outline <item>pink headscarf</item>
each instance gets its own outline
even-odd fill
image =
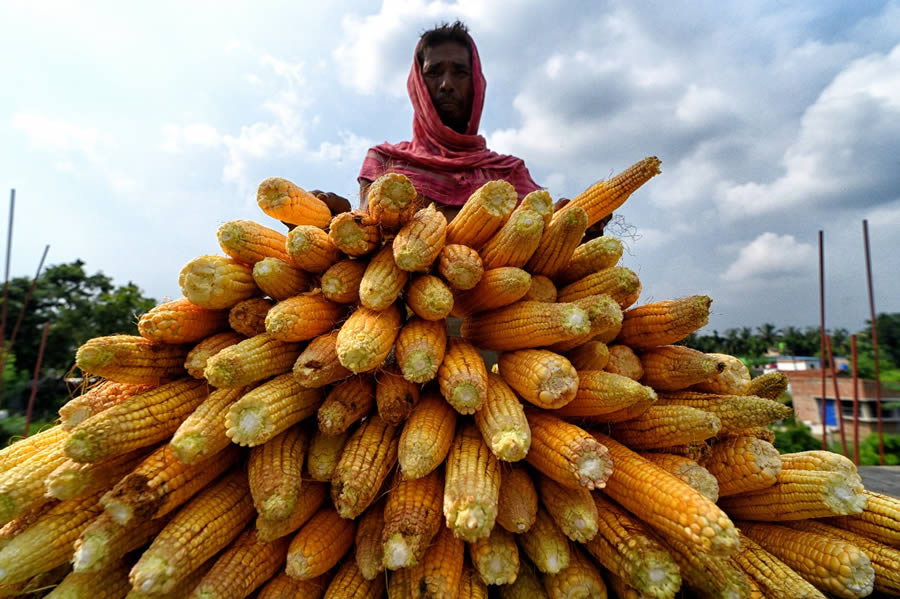
[[[477,49],[473,40],[469,38],[472,64],[473,90],[472,111],[465,134],[460,134],[443,124],[432,102],[416,57],[421,41],[417,46],[407,83],[408,92],[414,109],[413,139],[395,144],[384,143],[369,149],[359,174],[360,179],[374,180],[384,173],[397,172],[406,175],[419,193],[438,203],[456,206],[464,204],[471,194],[489,180],[505,179],[515,187],[520,199],[526,194],[540,188],[532,179],[523,161],[517,157],[498,154],[487,149],[485,140],[478,132],[484,102],[486,85]]]

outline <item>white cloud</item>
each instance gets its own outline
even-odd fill
[[[767,231],[739,250],[737,259],[722,276],[723,280],[731,282],[741,282],[760,279],[765,277],[791,274],[814,269],[815,250],[811,245],[798,242],[793,235],[778,235]]]
[[[160,146],[162,150],[171,153],[179,153],[185,151],[185,146],[200,148],[214,148],[220,145],[222,141],[221,136],[214,126],[204,123],[193,123],[183,126],[168,124],[164,125],[162,129],[163,141]]]

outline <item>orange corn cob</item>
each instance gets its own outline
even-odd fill
[[[45,513],[52,508],[60,503],[59,500],[51,499],[51,500],[41,504],[34,509],[28,511],[0,527],[0,551],[13,539],[39,519]]]
[[[529,410],[526,414],[532,433],[532,446],[525,460],[545,475],[566,487],[575,488],[583,487],[591,490],[604,487],[612,469],[612,463],[608,452],[605,447],[584,430],[545,411]]]
[[[365,417],[375,407],[375,381],[370,375],[356,375],[346,380],[341,382],[334,386],[318,409],[318,429],[328,435],[336,435],[347,431],[352,424]]]
[[[607,422],[606,416],[627,408],[641,402],[656,401],[656,393],[652,388],[620,375],[597,370],[579,371],[578,380],[578,389],[573,400],[556,410],[561,417],[584,417]]]
[[[476,347],[470,343],[458,338],[449,338],[447,351],[438,371],[438,379],[442,396],[461,414],[472,414],[480,408],[487,394],[487,372],[483,360]]]
[[[427,271],[438,256],[445,245],[447,226],[447,221],[443,214],[437,210],[433,204],[429,204],[426,208],[417,211],[413,216],[400,230],[392,241],[393,258],[398,267],[406,271]]]
[[[593,225],[612,213],[626,201],[632,193],[654,176],[660,173],[660,160],[652,155],[643,159],[608,180],[600,181],[594,184],[574,198],[567,206],[575,205],[583,207],[589,215],[588,226]],[[559,217],[559,211],[553,217]]]
[[[303,292],[309,288],[311,278],[309,274],[291,264],[288,258],[284,259],[272,258],[265,258],[253,265],[252,276],[255,283],[264,294],[271,297],[277,301],[283,300]]]
[[[323,574],[340,561],[343,556],[350,550],[354,540],[356,523],[349,519],[342,518],[334,507],[326,506],[321,509],[305,524],[291,541],[288,551],[286,571],[290,577],[302,580],[309,579]]]
[[[372,415],[348,439],[331,481],[331,496],[335,507],[342,518],[356,518],[374,501],[381,486],[397,460],[399,430],[383,421],[376,415]]]
[[[787,469],[802,470],[825,471],[833,471],[849,473],[857,473],[857,468],[853,462],[848,458],[842,455],[828,451],[816,450],[811,451],[795,452],[782,454],[781,459],[783,468]]]
[[[685,406],[705,411],[718,417],[721,424],[720,432],[737,432],[760,426],[765,426],[791,416],[794,412],[791,408],[783,404],[760,398],[748,396],[713,396],[705,398],[694,398],[688,395],[667,393],[661,395],[659,406]]]
[[[569,263],[575,249],[581,241],[588,224],[588,216],[584,209],[576,205],[571,205],[563,209],[561,213],[557,214],[543,233],[538,247],[525,266],[526,270],[537,275],[542,275],[552,278]]]
[[[614,299],[607,295],[590,295],[572,303],[586,312],[589,322],[589,330],[580,336],[555,343],[549,346],[552,351],[564,353],[597,338],[608,339],[615,337],[621,328],[622,316],[621,309]]]
[[[739,436],[726,439],[712,445],[710,453],[703,461],[703,466],[718,480],[719,494],[722,497],[758,490],[774,485],[782,468],[782,462],[778,452],[772,444],[755,438]]]
[[[379,415],[389,424],[397,426],[407,419],[420,398],[420,390],[417,384],[405,379],[398,366],[394,364],[378,373],[375,391],[375,400]]]
[[[9,439],[10,444],[0,450],[0,471],[6,470],[17,465],[23,460],[46,448],[59,442],[67,437],[68,433],[63,427],[53,426],[28,437],[20,439],[14,436]],[[114,386],[133,387],[130,385],[105,382],[94,388],[98,390],[103,386]]]
[[[309,474],[314,480],[326,482],[330,480],[345,444],[350,435],[350,431],[334,436],[324,434],[317,429],[313,433],[310,441],[307,459],[307,469]]]
[[[233,259],[246,264],[253,265],[266,257],[289,260],[285,250],[286,236],[279,232],[250,220],[233,220],[220,225],[217,231],[217,238],[222,251]]]
[[[181,298],[176,300],[160,304],[141,316],[138,323],[138,330],[141,336],[148,340],[160,343],[178,344],[198,341],[227,327],[228,313],[222,310],[213,310],[194,305],[187,298]]]
[[[365,578],[357,566],[353,561],[346,561],[340,568],[334,576],[326,591],[325,599],[342,599],[346,598],[361,599],[381,599],[385,593],[385,578],[379,577],[370,580]]]
[[[655,599],[672,599],[682,583],[679,570],[668,550],[663,547],[642,521],[600,493],[592,493],[598,516],[598,533],[584,545],[585,549],[606,569],[644,597]]]
[[[518,208],[522,210],[532,210],[537,212],[541,215],[546,227],[552,218],[554,209],[553,204],[553,200],[549,192],[545,189],[540,189],[527,193],[519,204]]]
[[[398,267],[394,260],[391,246],[385,246],[372,257],[368,264],[360,283],[359,289],[360,303],[364,306],[374,311],[385,310],[396,301],[407,282],[410,274]]]
[[[870,559],[856,546],[837,539],[772,524],[744,522],[739,524],[742,532],[822,591],[846,598],[864,597],[872,592],[875,575]]]
[[[265,321],[267,313],[276,303],[268,298],[261,298],[257,297],[242,301],[235,305],[228,313],[228,324],[235,331],[246,337],[251,337],[265,332]]]
[[[607,364],[604,369],[609,372],[625,376],[634,380],[640,380],[644,374],[643,367],[639,358],[629,346],[616,344],[609,347],[609,359]]]
[[[231,405],[246,393],[251,387],[237,387],[211,391],[202,403],[183,421],[173,435],[169,443],[176,458],[184,464],[197,464],[217,454],[232,443],[226,434],[225,421],[227,412]]]
[[[323,229],[310,225],[299,225],[289,232],[286,243],[286,250],[291,264],[304,271],[315,273],[323,273],[341,258],[341,253],[329,236]]]
[[[670,446],[698,442],[714,437],[720,429],[720,419],[713,414],[697,409],[684,406],[657,405],[650,407],[636,418],[623,422],[616,423],[612,428],[611,435],[621,442],[634,449],[658,449]]]
[[[612,267],[589,275],[559,289],[558,296],[558,301],[569,302],[592,295],[606,294],[613,298],[620,306],[624,310],[636,302],[642,289],[640,279],[632,270],[626,267]]]
[[[618,342],[637,350],[676,343],[707,324],[709,315],[709,308],[712,300],[706,296],[691,296],[682,298],[657,302],[633,308],[624,312],[622,329],[617,338]]]
[[[137,384],[157,384],[166,379],[174,378],[182,374],[184,361],[188,350],[187,346],[157,343],[138,336],[122,335],[112,335],[91,339],[79,347],[76,354],[76,364],[85,372],[117,382]]]
[[[522,465],[513,465],[511,469],[504,470],[501,477],[502,481],[498,501],[498,512],[496,523],[511,533],[520,534],[527,531],[534,523],[538,507],[538,493],[527,470]]]
[[[532,277],[528,292],[523,297],[524,300],[552,303],[557,302],[557,291],[556,287],[550,279],[541,275]]]
[[[282,341],[267,333],[263,333],[225,348],[208,359],[204,374],[209,384],[219,388],[238,387],[257,382],[288,371],[300,353],[300,343]]]
[[[256,527],[260,540],[269,541],[284,537],[298,530],[312,518],[325,504],[328,498],[328,487],[325,483],[309,481],[303,484],[303,489],[296,502],[293,510],[286,518],[279,520],[266,519],[260,516],[256,518]]]
[[[447,228],[447,243],[467,245],[477,250],[488,241],[507,219],[515,208],[518,199],[514,186],[503,180],[495,180],[486,183],[473,193]]]
[[[406,301],[412,311],[418,316],[426,320],[439,320],[447,317],[452,309],[454,301],[453,295],[448,286],[440,279],[432,275],[423,274],[417,277],[408,286],[406,294]]]
[[[311,225],[319,227],[326,227],[331,219],[331,213],[326,204],[315,196],[286,179],[274,177],[266,179],[260,183],[257,193],[257,202],[261,210],[267,215],[290,224],[299,225]]]
[[[275,377],[243,395],[240,399],[230,406],[225,418],[226,435],[236,444],[251,447],[265,443],[296,423],[315,413],[322,401],[322,395],[319,390],[305,388],[298,384],[290,372]]]
[[[475,421],[485,441],[498,459],[510,462],[521,460],[526,456],[531,444],[531,432],[521,403],[512,390],[499,375],[488,373],[486,398],[480,409],[475,412]]]
[[[508,351],[548,345],[580,337],[589,331],[591,325],[586,311],[572,303],[551,303],[527,301],[521,301],[505,307],[465,318],[461,327],[461,337],[481,348],[502,351]]]
[[[489,535],[496,519],[500,478],[500,464],[490,451],[474,424],[468,424],[457,431],[446,462],[446,481],[444,493],[443,510],[447,525],[458,538],[471,542]]]
[[[373,370],[382,364],[393,346],[402,325],[402,315],[398,306],[394,304],[379,312],[360,306],[342,325],[337,335],[335,348],[340,364],[352,372],[357,373]]]
[[[730,558],[748,574],[751,579],[755,581],[767,597],[774,599],[825,599],[825,596],[806,580],[782,561],[764,549],[754,541],[741,533],[741,549]]]
[[[373,251],[380,245],[381,237],[377,220],[364,211],[353,211],[337,214],[332,218],[328,234],[334,244],[340,251],[349,256],[363,256]]]
[[[71,559],[74,572],[100,572],[107,569],[123,558],[126,554],[147,544],[157,535],[168,522],[167,518],[138,521],[127,526],[116,523],[109,514],[104,512],[96,516],[84,529],[74,543],[74,553]]]
[[[509,266],[523,268],[537,249],[544,231],[544,220],[541,214],[533,210],[517,208],[503,225],[487,242],[480,252],[484,267],[488,269]]]
[[[577,246],[574,251],[570,260],[564,269],[557,273],[556,280],[563,285],[574,282],[596,272],[614,267],[622,256],[623,246],[619,239],[609,236],[600,236]]]
[[[350,376],[352,372],[345,368],[339,361],[336,349],[338,331],[332,331],[319,336],[312,340],[298,357],[294,364],[292,371],[296,381],[304,387],[317,388]]]
[[[590,491],[584,488],[571,488],[560,484],[545,475],[538,475],[537,480],[537,485],[542,505],[547,511],[565,535],[573,541],[584,543],[594,537],[598,530],[598,511]]]
[[[457,415],[451,406],[439,395],[432,391],[426,391],[419,402],[413,409],[403,428],[398,445],[398,459],[403,476],[408,479],[421,478],[439,466],[448,455],[454,437]]]
[[[65,445],[65,454],[77,462],[92,462],[107,459],[143,447],[147,447],[170,437],[192,411],[206,399],[208,392],[205,382],[186,377],[136,395],[113,407],[84,421],[74,428]]]
[[[535,573],[534,566],[522,558],[517,578],[514,583],[498,586],[500,599],[548,599],[548,596],[541,582]]]
[[[518,575],[519,567],[519,555],[515,539],[512,534],[500,527],[494,527],[488,537],[476,541],[468,545],[470,559],[483,583],[491,585],[503,585],[513,583]]]
[[[248,462],[248,479],[255,508],[260,517],[273,520],[284,520],[293,512],[299,497],[304,489],[302,485],[302,472],[309,436],[303,427],[294,425],[264,444],[251,449]]]
[[[252,275],[252,268],[231,258],[213,255],[204,255],[190,261],[181,270],[179,276],[179,286],[184,296],[195,305],[210,309],[228,309],[240,301],[258,294],[259,292]]]
[[[379,576],[384,570],[384,547],[382,541],[382,533],[385,525],[384,510],[386,500],[382,499],[374,504],[360,517],[356,531],[354,560],[364,578],[371,580]]]
[[[686,388],[697,383],[709,380],[725,370],[725,362],[715,357],[684,346],[667,345],[650,349],[642,353],[640,358],[643,371],[642,383],[651,386],[658,391],[672,391]]]
[[[488,599],[488,588],[474,569],[467,563],[463,569],[458,598],[459,599]]]
[[[398,479],[388,495],[384,511],[384,524],[381,537],[383,547],[384,565],[387,569],[394,570],[413,566],[419,563],[432,540],[442,526],[442,505],[444,485],[444,476],[440,470],[436,470],[421,478],[410,480]]]
[[[550,409],[560,408],[570,402],[576,395],[578,384],[578,374],[569,361],[560,355],[546,350],[525,349],[501,354],[498,360],[500,374],[506,383],[516,391],[521,398],[541,408]]]
[[[751,379],[747,366],[739,359],[731,355],[718,353],[710,353],[706,356],[714,358],[724,363],[724,369],[710,380],[694,384],[691,390],[721,394],[732,394],[743,395]]]
[[[531,283],[531,275],[524,270],[513,267],[501,267],[485,271],[476,285],[469,290],[456,293],[454,297],[454,304],[451,315],[462,317],[480,312],[492,310],[511,304],[521,299],[527,293]]]
[[[761,397],[774,400],[778,399],[783,393],[787,391],[788,383],[788,378],[783,372],[775,371],[752,378],[745,389],[743,394]]]
[[[145,384],[118,383],[111,381],[103,381],[80,395],[70,400],[59,409],[61,427],[50,429],[61,435],[65,431],[70,431],[76,426],[91,416],[118,404],[132,396],[155,387],[152,383]],[[7,461],[0,456],[0,471],[2,471]],[[35,439],[38,435],[34,435],[28,439]],[[27,447],[27,443],[21,447]]]
[[[739,547],[737,532],[727,515],[708,499],[676,477],[654,465],[626,447],[605,435],[594,433],[594,437],[606,446],[615,465],[605,490],[606,494],[643,521],[650,525],[666,538],[682,539],[697,549],[718,556],[730,555]],[[646,497],[653,497],[652,501],[647,501]]]
[[[308,580],[296,580],[288,576],[284,571],[267,582],[255,599],[282,599],[289,598],[318,599],[322,598],[328,585],[328,576],[324,575]]]
[[[610,357],[610,351],[608,347],[605,343],[598,341],[589,341],[563,354],[578,371],[603,370],[608,364]]]
[[[51,501],[50,497],[45,496],[45,478],[60,466],[68,461],[63,451],[68,439],[64,437],[36,450],[3,473],[0,483],[0,526],[21,517]]]
[[[128,579],[129,563],[122,562],[101,573],[79,573],[71,572],[45,597],[49,599],[80,599],[89,597],[95,599],[121,599],[132,589]]]
[[[166,599],[189,599],[193,590],[213,566],[215,559],[214,557],[209,559],[178,582],[178,587],[170,593],[166,595]],[[158,599],[159,594],[147,593],[137,590],[133,588],[124,599]]]
[[[366,267],[363,262],[352,260],[341,260],[327,269],[321,278],[321,288],[323,296],[329,301],[341,304],[356,304],[359,300],[359,289]]]
[[[645,452],[638,454],[642,457],[677,477],[715,503],[720,496],[718,479],[708,470],[689,457],[666,453]]]
[[[664,541],[670,549],[670,553],[678,566],[682,577],[687,586],[703,597],[717,598],[750,597],[750,589],[749,576],[728,558],[710,555],[698,551],[690,544],[677,539],[668,538]]]
[[[866,490],[864,494],[866,498],[866,507],[860,514],[828,519],[828,523],[869,537],[879,542],[895,547],[900,547],[900,499],[883,494]]]
[[[412,217],[420,207],[421,201],[413,185],[406,176],[399,173],[386,173],[372,182],[367,191],[367,211],[385,231],[394,232],[399,231]]]
[[[567,568],[570,562],[570,552],[568,540],[544,508],[539,508],[535,522],[527,531],[519,535],[517,539],[522,550],[540,571],[545,574],[555,574]]]
[[[149,452],[144,448],[103,461],[91,463],[80,463],[67,459],[44,479],[46,491],[46,496],[62,500],[71,499],[110,488],[114,485],[123,477],[134,469]]]
[[[411,318],[402,328],[396,340],[395,357],[404,377],[409,381],[416,383],[424,383],[430,381],[436,376],[445,356],[447,341],[447,326],[445,320],[429,321],[418,318]]]
[[[456,596],[461,586],[465,556],[465,547],[462,540],[455,538],[451,530],[446,527],[442,527],[432,544],[426,552],[421,570],[422,584],[417,586],[425,588],[425,596],[430,597],[449,599]]]
[[[440,254],[438,262],[438,271],[453,289],[462,290],[468,290],[474,288],[483,276],[484,270],[483,262],[477,251],[465,245],[447,243]]]
[[[215,355],[221,350],[236,344],[245,339],[243,335],[233,331],[226,331],[208,337],[193,347],[188,353],[185,359],[184,366],[189,375],[200,380],[204,378],[204,371],[210,358]]]
[[[544,577],[544,586],[550,598],[555,599],[568,599],[578,597],[595,597],[599,599],[605,599],[607,595],[606,585],[596,565],[577,548],[573,548],[570,552],[570,562],[567,568],[555,574],[549,574]]]

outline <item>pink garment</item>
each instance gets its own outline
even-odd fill
[[[478,132],[484,102],[486,85],[477,49],[473,41],[469,38],[472,59],[473,97],[472,111],[466,134],[460,134],[443,124],[432,102],[415,54],[407,83],[407,88],[414,110],[413,139],[395,144],[384,143],[369,149],[359,174],[360,179],[374,180],[388,172],[402,173],[410,179],[419,193],[438,203],[455,206],[463,205],[474,191],[490,180],[505,179],[515,187],[520,199],[526,194],[540,188],[532,179],[523,161],[517,157],[499,154],[487,149],[485,140]]]

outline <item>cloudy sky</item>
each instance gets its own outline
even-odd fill
[[[133,281],[155,299],[179,297],[177,274],[196,255],[219,252],[214,233],[221,222],[244,217],[277,226],[255,206],[255,188],[264,177],[284,176],[304,187],[331,190],[357,201],[356,175],[367,146],[410,138],[412,113],[404,84],[418,35],[438,21],[464,19],[479,47],[488,84],[482,128],[490,149],[523,157],[536,180],[556,196],[569,197],[650,154],[662,159],[662,173],[639,190],[619,212],[628,252],[622,261],[642,276],[643,302],[704,293],[715,299],[708,331],[770,323],[805,327],[818,324],[818,230],[824,230],[827,326],[860,330],[868,316],[862,222],[868,218],[878,311],[900,311],[900,1],[835,2],[554,2],[408,1],[311,3],[197,1],[157,2],[140,9],[115,2],[6,2],[0,12],[0,190],[17,189],[11,276],[32,276],[46,243],[50,265],[82,258],[90,272],[102,271],[121,283]]]

